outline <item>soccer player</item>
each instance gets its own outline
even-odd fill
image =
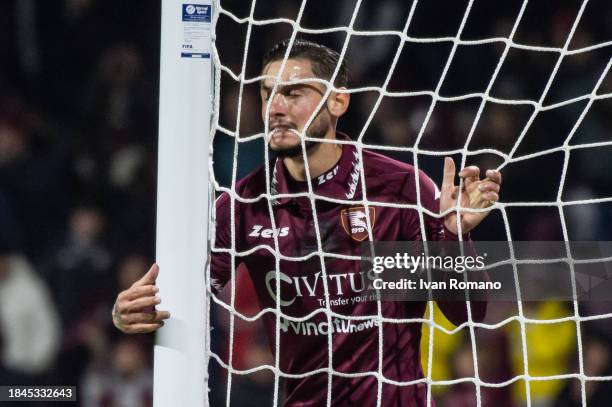
[[[366,216],[369,220],[374,241],[458,240],[457,213],[451,212],[443,218],[424,215],[426,237],[422,233],[418,210],[376,206],[374,202],[413,204],[417,202],[415,174],[412,166],[366,150],[360,155],[353,145],[311,141],[305,141],[308,173],[299,135],[312,115],[314,119],[305,132],[309,138],[325,140],[349,140],[348,136],[336,131],[338,119],[348,110],[350,94],[332,91],[320,109],[316,110],[326,91],[324,83],[307,80],[314,78],[330,80],[339,60],[338,53],[324,46],[307,41],[295,40],[283,70],[279,73],[289,41],[276,44],[264,57],[262,74],[267,77],[261,82],[262,118],[269,103],[268,144],[277,157],[270,162],[269,180],[273,195],[280,195],[272,203],[275,225],[271,223],[268,203],[265,197],[247,205],[236,200],[234,210],[236,251],[244,251],[263,245],[273,248],[276,237],[281,255],[293,257],[306,256],[318,250],[317,226],[323,253],[359,256],[361,242],[369,238]],[[281,371],[292,374],[305,374],[328,367],[328,331],[332,331],[332,362],[334,370],[344,373],[379,372],[379,327],[376,319],[378,302],[356,300],[364,291],[367,277],[360,269],[360,262],[337,257],[313,255],[302,261],[281,259],[278,272],[275,257],[268,249],[262,248],[246,256],[236,258],[236,264],[243,263],[248,270],[262,308],[275,309],[277,300],[284,315],[310,318],[301,322],[283,318],[277,327],[274,313],[265,313],[263,318],[272,350],[279,346]],[[381,371],[385,378],[396,381],[413,381],[423,377],[420,361],[421,323],[383,323],[383,350]],[[170,314],[152,309],[159,301],[154,283],[160,269],[154,264],[146,275],[131,288],[119,294],[113,313],[114,324],[125,333],[149,332],[158,329]],[[462,180],[461,207],[486,208],[499,199],[501,172],[489,169],[481,180],[479,168],[471,165],[458,173]],[[357,377],[332,376],[331,405],[377,405],[377,377],[370,374]],[[440,191],[426,173],[418,173],[421,204],[434,213],[441,213],[455,205],[459,188],[454,183],[456,172],[453,160],[445,157],[443,182]],[[285,406],[325,406],[328,388],[328,374],[323,372],[285,381]],[[424,406],[426,402],[426,383],[399,386],[383,383],[382,406]],[[215,242],[217,248],[231,248],[230,196],[224,192],[216,202],[217,224]],[[402,302],[382,301],[381,316],[388,318],[422,318],[427,302]],[[256,198],[266,192],[266,172],[263,166],[236,183],[236,193],[243,198]],[[215,293],[221,290],[230,277],[231,259],[228,253],[212,252],[210,285]],[[467,321],[467,303],[438,301],[439,307],[454,324]],[[487,211],[460,213],[463,238],[487,216]],[[288,195],[307,191],[307,177],[317,197],[348,200],[355,204],[339,204],[326,199],[316,199],[316,217],[309,197]],[[486,302],[471,302],[472,320],[481,321],[485,316]],[[347,87],[347,70],[342,62],[335,83],[336,89]],[[327,304],[336,314],[367,317],[353,321],[333,315],[329,323],[324,311]],[[277,275],[280,280],[280,298],[276,298]],[[329,290],[329,304],[325,303],[324,284]],[[364,198],[373,203],[367,210],[361,202]],[[275,343],[275,331],[280,329],[280,343]],[[367,191],[362,190],[362,169]],[[273,92],[277,74],[281,80]]]

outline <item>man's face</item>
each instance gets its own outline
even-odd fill
[[[262,81],[260,92],[262,101],[262,117],[265,122],[266,107],[269,102],[270,106],[268,128],[269,126],[269,147],[281,157],[301,156],[302,152],[299,134],[303,129],[320,102],[325,92],[325,88],[323,84],[315,82],[302,83],[291,85],[279,85],[273,98],[269,101],[275,83],[273,79],[266,79]],[[316,77],[312,70],[310,61],[305,59],[288,59],[280,78],[284,82],[307,79]],[[308,128],[306,135],[313,138],[324,138],[331,124],[331,118],[325,103]],[[282,61],[273,61],[264,67],[263,75],[277,76],[281,65]],[[307,142],[307,150],[319,143]]]

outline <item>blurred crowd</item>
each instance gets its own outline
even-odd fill
[[[0,384],[79,385],[79,406],[151,406],[153,336],[124,336],[114,329],[109,315],[116,294],[144,274],[154,257],[160,1],[144,0],[9,0],[0,2],[0,280]],[[430,151],[489,148],[518,157],[561,146],[573,131],[569,146],[611,140],[610,98],[593,102],[577,130],[572,129],[587,105],[587,99],[541,112],[531,121],[533,106],[487,103],[479,114],[480,97],[451,102],[438,101],[420,140],[416,140],[432,100],[429,96],[393,97],[370,91],[353,94],[348,115],[340,121],[339,129],[369,144],[419,148]],[[528,99],[547,106],[591,93],[610,58],[610,47],[565,56],[545,98],[539,100],[560,54],[510,49],[493,85],[488,84],[504,51],[504,43],[458,47],[443,84],[438,83],[453,43],[406,43],[393,72],[389,71],[400,42],[396,36],[352,36],[346,54],[352,88],[387,84],[387,92],[435,91],[446,97],[486,91],[500,99]],[[561,179],[564,155],[558,152],[506,165],[502,202],[555,202],[559,196],[564,202],[612,196],[610,146],[572,150],[565,177]],[[259,75],[261,57],[267,48],[291,34],[293,27],[286,23],[254,26],[247,44],[247,27],[222,14],[217,27],[217,47],[222,64],[239,74],[248,48],[245,69],[247,79]],[[497,210],[474,236],[478,240],[518,240],[563,240],[564,232],[558,207],[508,208],[509,231]],[[570,322],[548,331],[537,325],[526,326],[531,376],[578,372],[576,325]],[[581,1],[530,1],[514,38],[516,43],[563,48]],[[495,368],[480,371],[482,380],[501,382],[524,373],[520,327],[510,325],[503,330],[479,331],[478,360]],[[227,75],[222,74],[219,123],[243,137],[262,132],[258,84],[241,87]],[[414,38],[456,36],[467,1],[433,1],[418,3],[408,34]],[[509,37],[521,2],[475,1],[461,38]],[[567,238],[578,240],[612,240],[612,202],[564,206]],[[261,141],[235,144],[234,139],[219,132],[214,137],[215,177],[221,185],[231,184],[232,156],[238,157],[238,179],[263,162],[264,147]],[[469,335],[435,340],[432,377],[440,379],[471,376],[475,373]],[[581,325],[584,374],[609,376],[612,333],[605,319]],[[411,4],[401,0],[363,1],[353,25],[354,30],[402,30]],[[568,49],[577,49],[612,40],[612,8],[605,1],[590,1]],[[272,362],[267,342],[255,324],[237,324],[233,361],[239,369]],[[315,29],[350,25],[355,0],[334,1],[335,12],[329,13],[329,1],[309,0],[299,25]],[[579,380],[531,383],[532,406],[581,406]],[[265,371],[243,377],[233,376],[232,402],[239,406],[261,405],[271,398],[272,375]],[[474,385],[462,384],[435,388],[439,406],[474,406]],[[257,1],[253,14],[255,19],[297,18],[301,2]],[[483,390],[482,398],[503,406],[520,405],[526,401],[524,381],[513,386]],[[542,303],[526,306],[525,315],[544,318],[574,315],[573,306],[561,303]],[[213,347],[227,357],[227,314],[215,309]],[[211,361],[212,404],[224,405],[226,371]],[[608,382],[587,384],[590,406],[611,405]],[[442,168],[441,157],[421,152],[418,165],[439,182]],[[346,33],[299,35],[341,50]],[[222,8],[241,18],[250,15],[250,1],[221,0]],[[499,155],[487,153],[468,157],[467,163],[493,168],[503,162]],[[245,314],[256,314],[254,296],[245,293],[236,305]],[[490,321],[519,313],[514,305],[492,313]],[[580,313],[609,313],[604,304],[586,304]],[[602,79],[597,94],[612,93],[612,75]],[[387,153],[406,162],[414,162],[412,153],[399,151]],[[237,113],[238,97],[242,97],[242,110]],[[240,287],[250,287],[247,277]],[[471,129],[478,113],[478,125]]]

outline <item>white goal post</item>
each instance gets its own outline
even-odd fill
[[[210,195],[209,180],[209,136],[212,101],[211,27],[212,7],[211,1],[193,0],[162,0],[159,125],[157,215],[156,260],[161,268],[157,281],[164,308],[171,311],[172,317],[158,333],[154,354],[154,406],[207,406],[207,339],[208,315],[204,271],[206,267]]]

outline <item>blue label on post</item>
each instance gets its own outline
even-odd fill
[[[208,53],[194,53],[182,52],[181,55],[181,57],[186,58],[210,58],[210,54]]]
[[[182,4],[182,21],[187,22],[204,22],[211,23],[211,5],[191,4]]]

